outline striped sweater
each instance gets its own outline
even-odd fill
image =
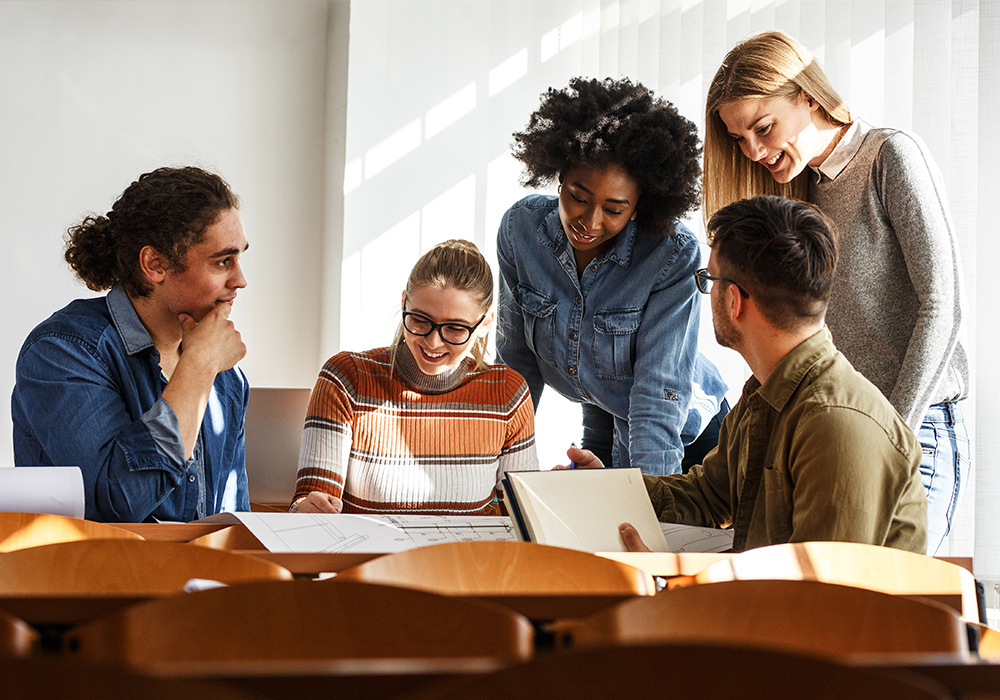
[[[492,365],[481,371],[473,370],[469,359],[443,375],[429,376],[420,371],[404,343],[399,346],[394,373],[388,347],[360,353],[341,352],[323,366],[309,402],[302,441],[294,502],[317,490],[343,499],[343,512],[488,515],[499,514],[494,498],[495,487],[506,471],[537,470],[532,402],[523,377],[504,365]]]

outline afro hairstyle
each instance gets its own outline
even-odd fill
[[[647,88],[626,78],[601,80],[576,77],[562,91],[550,87],[542,96],[540,105],[523,131],[514,133],[513,154],[524,166],[523,185],[534,189],[561,178],[568,166],[575,165],[602,168],[612,164],[621,165],[636,181],[642,190],[635,219],[641,230],[667,235],[672,234],[674,221],[698,206],[701,145],[695,124],[679,114],[670,102],[657,97]]]

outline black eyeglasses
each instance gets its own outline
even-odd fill
[[[732,284],[736,286],[743,298],[749,298],[750,295],[736,282],[732,279],[710,276],[706,267],[697,270],[693,273],[695,278],[696,284],[699,291],[704,294],[710,294],[714,282],[719,282]]]
[[[469,341],[472,335],[485,318],[485,314],[472,327],[452,322],[439,324],[434,322],[422,314],[406,311],[402,311],[403,326],[406,331],[417,336],[426,337],[436,330],[444,342],[453,345],[462,345]]]

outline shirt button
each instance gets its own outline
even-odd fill
[[[572,339],[576,339],[577,337],[577,333],[574,331],[572,331],[569,337]]]
[[[671,391],[667,391],[666,394],[668,399],[674,399],[676,396],[675,392]]]
[[[574,375],[576,374],[576,370],[575,367],[570,366],[568,370],[570,375]]]
[[[188,477],[188,481],[191,483],[195,482],[196,481],[196,477],[194,474],[190,474]]]
[[[576,303],[579,304],[580,304],[584,301],[583,300],[582,296],[578,296],[576,299]]]
[[[594,264],[590,266],[590,270],[592,271],[596,271],[598,268],[599,267],[595,264]]]

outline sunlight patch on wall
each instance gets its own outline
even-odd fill
[[[583,13],[578,13],[554,29],[543,35],[541,39],[540,58],[543,63],[549,60],[561,51],[567,48],[582,38],[583,31]]]
[[[473,81],[430,109],[426,112],[424,133],[425,139],[430,139],[467,114],[473,111],[476,107],[476,85]]]
[[[346,195],[361,185],[363,180],[363,162],[361,158],[355,158],[345,165],[343,193]]]
[[[601,30],[606,31],[615,29],[619,26],[621,10],[619,2],[613,2],[604,7],[601,11]]]
[[[400,317],[401,295],[410,271],[420,254],[420,212],[415,212],[364,246],[361,251],[346,258],[343,267],[343,289],[355,291],[343,305],[342,316],[342,347],[354,350],[361,350],[388,345],[392,339],[396,324]]]
[[[366,151],[364,174],[365,179],[370,179],[421,145],[421,119],[416,119],[411,122]]]
[[[523,76],[527,75],[528,65],[528,50],[524,48],[489,71],[488,84],[488,93],[491,98]]]
[[[470,175],[432,200],[422,208],[420,240],[420,253],[445,240],[457,238],[473,241],[475,236],[476,186],[476,175]]]

